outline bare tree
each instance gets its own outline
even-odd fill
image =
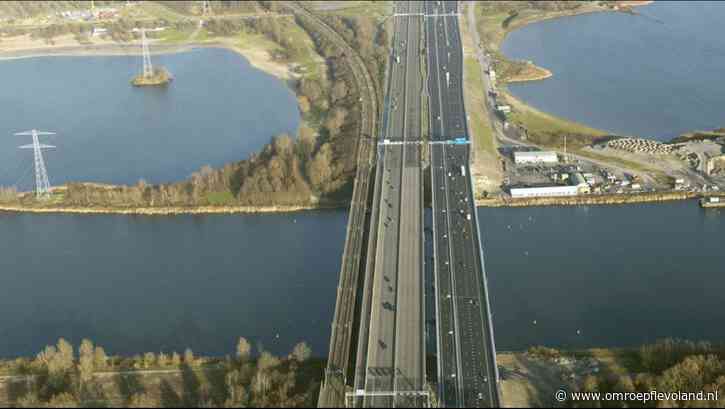
[[[107,357],[105,350],[101,347],[100,346],[96,346],[94,353],[94,365],[96,369],[103,369],[106,367],[108,358]]]
[[[244,338],[240,336],[237,346],[237,356],[239,360],[243,363],[247,361],[250,357],[252,348],[250,343]]]
[[[194,355],[192,350],[188,347],[185,351],[184,356],[184,362],[185,364],[190,366],[194,365],[195,361]]]
[[[310,358],[312,354],[311,348],[304,342],[300,342],[294,347],[290,357],[300,363],[304,362]]]
[[[83,339],[79,349],[79,370],[80,374],[81,388],[86,384],[92,381],[93,377],[95,356],[93,342],[87,339]]]

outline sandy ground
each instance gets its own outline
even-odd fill
[[[269,52],[265,49],[260,47],[248,46],[243,48],[235,45],[233,40],[228,38],[223,38],[218,40],[218,44],[222,45],[242,55],[249,60],[251,65],[259,69],[282,79],[287,80],[300,77],[297,73],[292,72],[292,65],[283,63],[272,60]]]
[[[117,55],[140,54],[140,43],[120,43],[109,39],[93,38],[91,44],[80,44],[73,35],[55,37],[52,44],[42,39],[34,39],[27,35],[12,37],[3,37],[0,42],[0,59],[19,58],[58,55]],[[152,53],[182,52],[194,47],[223,47],[234,51],[247,58],[252,66],[284,80],[289,80],[298,76],[291,71],[291,65],[272,60],[270,55],[266,49],[251,46],[242,48],[235,45],[233,40],[229,38],[220,38],[213,42],[168,45],[151,42]]]
[[[554,393],[560,389],[568,389],[567,382],[562,380],[563,372],[558,365],[544,360],[532,359],[521,353],[499,353],[496,358],[500,369],[501,383],[502,406],[511,408],[520,407],[556,407],[557,403],[554,398]]]
[[[0,38],[0,57],[4,58],[13,57],[42,55],[46,53],[53,53],[53,50],[72,48],[82,48],[87,47],[91,49],[101,46],[118,45],[115,41],[98,38],[93,38],[92,44],[85,46],[79,43],[73,35],[65,35],[56,37],[52,43],[42,39],[34,39],[29,35],[21,35],[23,36],[5,37]],[[126,44],[127,48],[133,44]]]

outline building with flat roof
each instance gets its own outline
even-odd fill
[[[546,186],[544,187],[514,188],[511,188],[511,194],[512,198],[548,197],[565,196],[575,196],[579,194],[579,186]]]
[[[556,152],[550,151],[533,151],[529,152],[514,152],[514,160],[517,165],[522,164],[539,164],[546,163],[553,164],[558,163],[558,157]]]

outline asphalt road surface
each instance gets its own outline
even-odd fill
[[[436,299],[437,310],[439,399],[444,406],[463,407],[496,407],[500,405],[497,384],[497,373],[485,274],[480,243],[469,165],[470,144],[432,144],[431,149],[431,171],[433,206]],[[426,2],[426,45],[428,61],[429,116],[431,137],[436,142],[468,137],[462,85],[463,57],[457,18],[453,16],[433,16],[437,14],[452,14],[457,12],[457,4],[453,2],[432,2]]]
[[[423,185],[420,145],[421,131],[421,97],[423,86],[421,67],[422,16],[395,16],[393,44],[384,130],[379,140],[393,142],[379,146],[377,182],[373,208],[371,235],[375,235],[374,261],[366,273],[365,289],[370,298],[364,296],[358,353],[358,370],[356,374],[356,389],[364,389],[367,397],[356,401],[357,405],[377,407],[423,407],[425,402],[413,393],[424,390],[425,382],[424,316],[423,283],[423,220],[422,205]],[[422,2],[397,2],[396,13],[413,14],[422,12]]]

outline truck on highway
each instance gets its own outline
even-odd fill
[[[461,176],[466,176],[466,172],[465,167],[464,165],[461,165]]]

